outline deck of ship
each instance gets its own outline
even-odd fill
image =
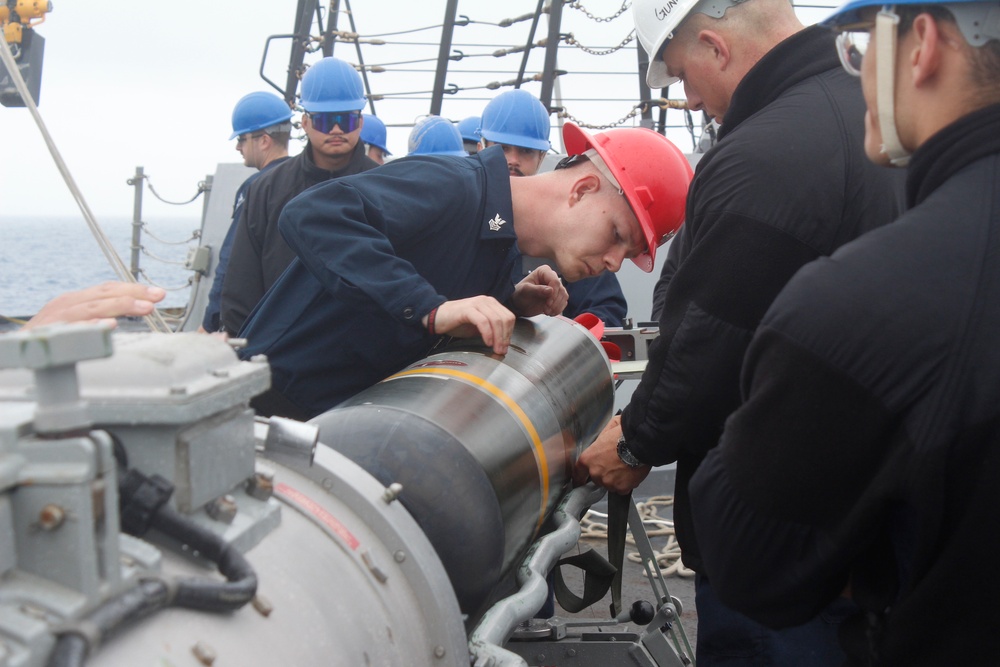
[[[681,623],[693,650],[697,636],[697,617],[694,600],[694,578],[672,575],[664,579],[670,595],[681,602]],[[623,568],[622,591],[622,606],[627,607],[637,600],[653,601],[654,592],[641,565],[626,558]],[[672,465],[654,469],[632,495],[639,502],[655,497],[673,495],[675,467]],[[556,616],[578,619],[604,620],[610,617],[609,610],[611,597],[609,593],[599,602],[580,612],[570,613],[556,606]],[[607,544],[605,539],[582,538],[575,551],[582,551],[591,548],[607,557]],[[582,592],[583,584],[582,573],[567,567],[564,575],[569,586],[578,593]],[[633,623],[616,626],[604,627],[603,631],[625,630],[638,632],[643,629]],[[654,535],[649,538],[655,551],[666,546],[667,537]],[[668,520],[672,519],[671,507],[662,507],[659,516]],[[606,512],[606,501],[602,501],[591,508],[599,512]],[[626,554],[637,551],[633,545],[627,545]]]

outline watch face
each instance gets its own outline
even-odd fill
[[[623,434],[619,439],[617,446],[617,453],[621,461],[630,467],[634,468],[642,466],[642,462],[637,459],[628,448]]]

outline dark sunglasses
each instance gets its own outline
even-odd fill
[[[580,154],[574,154],[561,159],[553,169],[557,170],[569,168],[578,163],[590,161],[586,155]]]
[[[312,124],[315,129],[320,132],[326,134],[331,132],[335,126],[339,126],[342,132],[346,133],[350,133],[358,129],[361,124],[362,113],[359,111],[347,111],[345,112],[317,112],[308,114]]]
[[[237,137],[237,144],[242,144],[248,140],[248,139],[252,139],[259,138],[265,134],[267,134],[263,132],[258,133],[250,134],[244,134]]]

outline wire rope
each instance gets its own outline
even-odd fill
[[[49,132],[21,75],[20,70],[11,52],[5,39],[0,39],[0,57],[22,100],[32,116],[58,169],[106,258],[119,279],[125,282],[137,282],[118,255],[110,240],[98,223]],[[151,330],[167,332],[171,329],[155,309],[151,314],[144,318]]]

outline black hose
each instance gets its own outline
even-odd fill
[[[146,617],[170,604],[169,589],[164,581],[153,579],[140,580],[139,585],[105,602],[93,610],[85,619],[92,628],[98,642],[103,641],[126,623],[138,620]],[[83,665],[89,649],[90,640],[82,634],[73,630],[59,636],[46,667],[78,667]]]
[[[49,657],[46,667],[77,667],[83,664],[87,654],[88,642],[83,636],[73,633],[60,635]]]
[[[96,626],[102,639],[108,637],[118,628],[126,623],[142,619],[163,608],[169,606],[170,602],[168,587],[164,581],[150,578],[141,580],[137,586],[106,602],[98,607],[88,616],[88,620]]]
[[[138,620],[168,606],[218,612],[238,610],[254,598],[257,587],[257,578],[254,570],[243,554],[220,536],[196,523],[166,504],[173,487],[167,481],[157,476],[148,478],[133,469],[119,473],[119,491],[123,532],[139,536],[149,528],[154,528],[215,563],[226,582],[200,578],[182,578],[169,583],[159,579],[144,579],[135,587],[101,604],[84,619],[96,635],[91,639],[79,630],[68,630],[59,636],[47,662],[47,667],[81,667],[86,659],[91,640],[102,641],[128,622]]]
[[[239,551],[217,534],[195,523],[169,506],[165,505],[156,512],[151,525],[164,534],[183,543],[215,563],[227,582],[221,583],[207,579],[191,578],[181,579],[176,582],[177,588],[172,604],[179,607],[212,611],[229,611],[239,609],[254,598],[257,586],[257,577],[251,565]]]
[[[168,481],[157,475],[147,476],[131,468],[119,475],[119,488],[122,528],[127,533],[141,537],[149,528],[154,528],[170,538],[182,543],[217,565],[221,574],[228,580],[224,583],[205,579],[187,578],[176,581],[176,593],[170,603],[175,606],[210,611],[230,611],[240,608],[252,599],[256,593],[257,579],[252,567],[242,554],[219,535],[201,526],[172,508],[167,501],[174,488]]]

